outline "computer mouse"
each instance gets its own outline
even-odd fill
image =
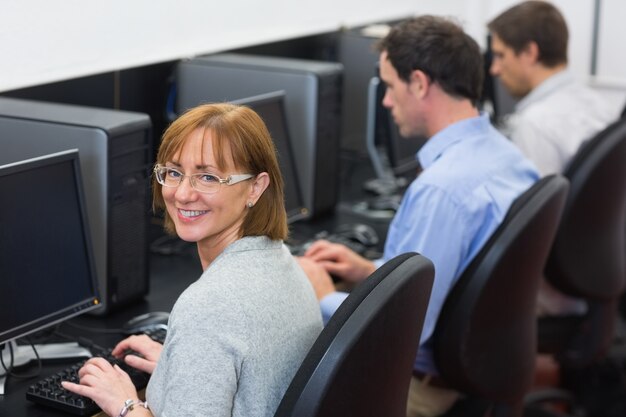
[[[169,317],[169,312],[155,311],[136,316],[128,320],[122,327],[123,332],[126,334],[135,334],[144,332],[149,329],[154,329],[160,327],[166,328]]]
[[[360,223],[356,223],[354,224],[347,224],[341,225],[336,229],[335,234],[355,241],[365,246],[375,246],[379,241],[378,235],[374,228],[368,225]]]

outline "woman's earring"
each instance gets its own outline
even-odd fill
[[[255,205],[251,202],[249,202],[248,201],[247,206],[249,209],[253,207]]]

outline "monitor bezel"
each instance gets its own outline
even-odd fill
[[[12,175],[22,172],[61,163],[71,162],[74,173],[74,179],[82,225],[83,239],[87,254],[87,267],[90,273],[91,295],[86,299],[78,301],[59,310],[50,312],[38,318],[11,328],[0,329],[0,345],[4,344],[55,325],[79,315],[102,307],[100,299],[97,275],[95,264],[95,259],[92,246],[80,165],[78,149],[71,149],[64,151],[58,152],[7,164],[0,165],[0,177]]]
[[[287,115],[285,107],[286,94],[286,90],[277,90],[270,92],[229,101],[234,104],[247,106],[256,112],[254,105],[260,105],[268,103],[273,103],[277,102],[281,109],[283,129],[286,134],[286,146],[290,155],[288,157],[292,163],[292,175],[295,182],[298,202],[298,207],[287,212],[287,220],[289,225],[297,221],[309,218],[311,213],[309,208],[305,206],[303,191],[300,185],[300,180],[297,172],[295,156],[293,148],[293,137],[289,129],[289,125],[287,122]],[[286,173],[282,172],[283,179],[284,183]]]
[[[377,84],[376,99],[376,120],[379,127],[376,131],[378,137],[376,141],[385,148],[391,170],[397,176],[409,174],[414,174],[420,166],[417,156],[418,152],[428,139],[416,136],[406,137],[402,137],[390,111],[382,104],[385,93],[386,87],[384,83],[380,82]],[[407,153],[408,148],[412,148]]]

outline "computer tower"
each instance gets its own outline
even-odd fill
[[[340,145],[342,64],[336,63],[257,55],[224,53],[200,57],[180,62],[177,67],[177,109],[179,113],[200,103],[230,101],[280,90],[285,91],[286,108],[289,128],[293,142],[293,150],[297,161],[298,175],[306,206],[311,209],[311,216],[315,217],[333,211],[337,203],[339,187],[339,159]]]
[[[149,290],[148,232],[151,207],[149,177],[152,160],[152,125],[148,115],[139,113],[0,97],[0,164],[8,163],[69,149],[78,149],[100,293],[105,308],[97,310],[98,314],[103,314],[144,296]],[[37,192],[37,190],[24,190],[24,192]],[[42,201],[42,211],[47,203]]]

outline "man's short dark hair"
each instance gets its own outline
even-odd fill
[[[533,41],[537,44],[539,52],[539,61],[547,67],[553,67],[567,62],[568,30],[567,25],[562,15],[557,8],[548,2],[532,0],[521,3],[508,9],[488,23],[488,27],[491,32],[501,39],[503,43],[514,50],[517,55]]]
[[[466,98],[476,105],[481,96],[484,74],[483,59],[477,44],[459,25],[448,19],[435,16],[425,15],[404,21],[393,27],[389,33],[378,45],[378,49],[387,53],[388,58],[402,80],[406,82],[410,81],[412,71],[421,70],[429,77],[432,82],[437,83],[449,96]]]

